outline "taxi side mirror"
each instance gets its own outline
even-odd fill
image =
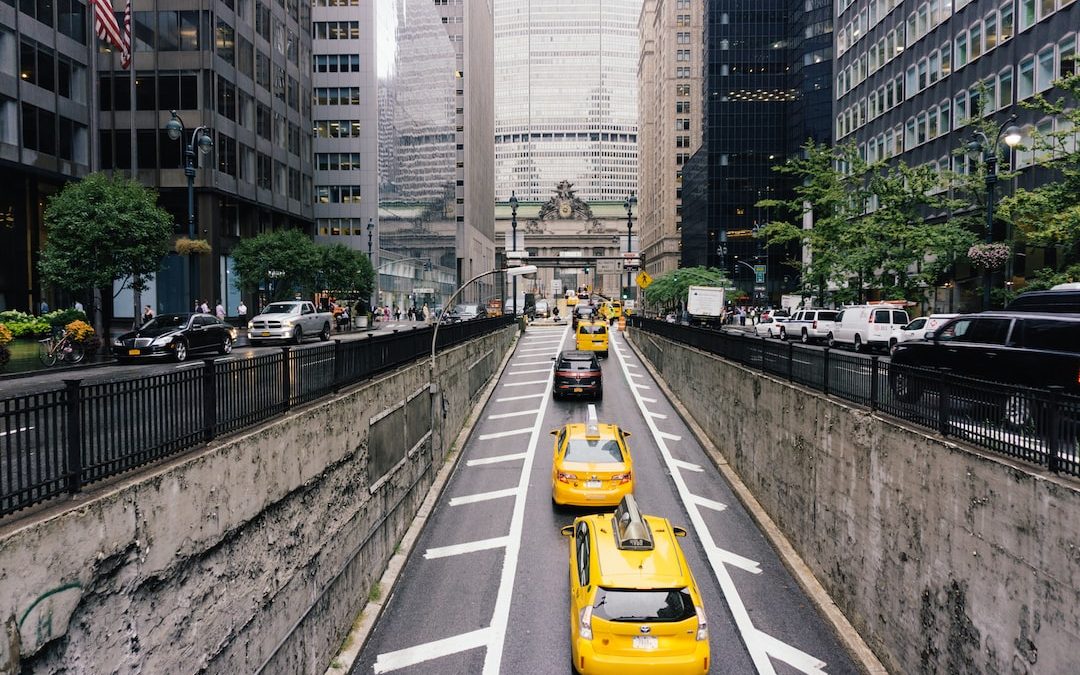
[[[933,341],[935,336],[935,331],[929,330],[924,333],[923,339],[927,341]]]
[[[623,430],[619,430],[623,438],[629,438],[632,434],[631,432]]]
[[[561,535],[565,537],[574,537],[574,529],[575,529],[573,525],[569,525],[561,528],[560,531]]]
[[[683,527],[673,526],[672,530],[676,537],[687,537],[687,532]]]
[[[554,429],[549,432],[551,436],[556,436],[560,433],[559,429]]]

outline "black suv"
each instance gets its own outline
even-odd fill
[[[1015,298],[1005,309],[1011,312],[1033,312],[1058,313],[1080,313],[1080,290],[1066,289],[1053,289],[1041,291],[1032,291],[1024,293]]]
[[[553,391],[553,398],[558,399],[569,396],[590,396],[600,401],[603,395],[602,380],[602,372],[595,352],[572,350],[561,351],[555,359],[556,360]]]
[[[572,323],[572,329],[576,331],[578,322],[582,320],[590,321],[595,319],[596,315],[595,309],[590,304],[584,304],[580,303],[574,307]]]

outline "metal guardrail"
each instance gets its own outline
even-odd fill
[[[1080,397],[1067,394],[1059,387],[1039,389],[958,376],[945,370],[919,368],[892,363],[877,356],[861,355],[709,329],[686,326],[635,316],[630,319],[631,326],[851,402],[998,453],[1047,467],[1051,471],[1080,477]]]
[[[0,399],[0,515],[6,515],[64,493],[78,493],[84,486],[198,446],[221,435],[243,429],[385,371],[429,356],[433,327],[345,342],[341,341],[304,348],[281,347],[282,351],[239,360],[205,359],[201,366],[121,381],[87,384],[75,379],[65,380],[61,389]],[[436,347],[443,349],[513,324],[513,317],[496,317],[441,326]]]

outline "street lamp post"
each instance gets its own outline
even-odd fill
[[[516,254],[517,248],[516,239],[517,219],[516,215],[519,202],[516,197],[516,194],[513,190],[509,202],[512,213],[512,249]],[[512,282],[512,299],[513,317],[517,316],[517,275],[513,275]]]
[[[185,145],[182,139],[185,129],[183,122],[176,110],[170,110],[171,117],[166,123],[164,127],[170,139],[181,141],[185,157],[185,175],[187,179],[188,195],[188,234],[190,239],[196,239],[195,205],[194,196],[195,164],[195,151],[196,145],[202,154],[207,155],[213,146],[213,141],[208,127],[200,126],[193,130],[189,142]],[[190,272],[191,276],[189,291],[192,295],[191,302],[196,302],[198,293],[198,271],[197,256],[189,255],[191,268]]]
[[[993,222],[996,185],[998,181],[997,167],[998,159],[999,141],[1003,139],[1010,149],[1018,145],[1021,139],[1021,131],[1014,123],[1017,118],[1014,113],[1001,124],[992,141],[980,130],[974,131],[976,139],[968,144],[968,150],[974,152],[983,151],[983,160],[986,166],[985,184],[987,191],[987,199],[985,237],[985,244],[993,243]],[[989,310],[991,301],[992,270],[988,267],[983,270],[983,310]]]
[[[631,253],[632,240],[633,214],[633,209],[637,204],[637,198],[632,192],[626,199],[624,204],[627,214],[627,253]],[[624,296],[624,300],[628,300],[631,286],[631,272],[627,269],[626,276],[626,283]]]
[[[372,260],[373,232],[374,227],[373,218],[369,218],[369,221],[366,227],[367,228],[368,240],[367,244],[368,250],[369,261]]]
[[[368,251],[369,263],[373,262],[372,254],[373,236],[373,231],[374,227],[373,218],[369,218],[369,222],[367,223],[368,245]],[[370,310],[372,300],[378,288],[379,282],[379,276],[376,270],[373,278],[372,295],[369,295],[368,306]]]

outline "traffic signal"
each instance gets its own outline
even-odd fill
[[[586,275],[588,275],[590,271],[590,269],[589,267],[585,267],[584,270],[583,270]]]

